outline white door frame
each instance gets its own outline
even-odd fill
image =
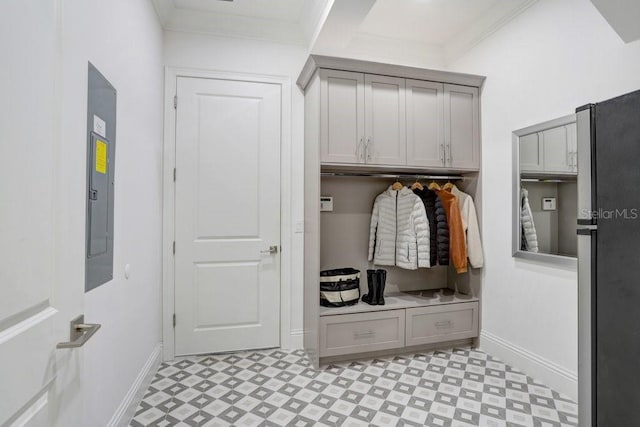
[[[165,67],[164,111],[163,178],[163,347],[163,361],[172,360],[175,356],[175,342],[173,322],[175,291],[175,259],[173,253],[173,243],[175,239],[175,189],[173,172],[175,165],[176,133],[176,110],[174,106],[174,97],[176,93],[177,77],[206,78],[276,84],[281,86],[281,230],[280,236],[281,248],[280,317],[280,347],[289,348],[291,344],[290,304],[292,268],[292,248],[291,201],[292,191],[291,172],[292,168],[291,159],[292,148],[291,143],[291,81],[289,77],[254,74],[214,70],[174,67]],[[238,179],[242,178],[240,173]]]

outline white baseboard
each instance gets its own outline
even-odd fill
[[[129,426],[137,408],[156,373],[161,362],[162,349],[162,345],[160,342],[153,350],[145,364],[142,368],[126,395],[112,417],[107,426],[110,427],[125,427]]]
[[[554,390],[569,397],[577,402],[578,394],[578,379],[576,373],[558,365],[553,362],[486,331],[482,331],[480,335],[480,349],[487,353],[500,359],[506,363],[548,386]]]

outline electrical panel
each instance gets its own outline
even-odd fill
[[[113,251],[114,239],[113,232],[115,150],[116,128],[116,104],[117,92],[110,82],[89,62],[88,72],[87,135],[87,182],[85,288],[85,293],[113,279]]]

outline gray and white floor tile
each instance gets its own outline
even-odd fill
[[[267,350],[181,358],[162,364],[131,421],[131,427],[154,426],[210,427],[217,426],[483,426],[491,427],[508,426],[577,426],[577,404],[480,350],[456,349],[333,364],[317,370],[313,369],[302,351]]]

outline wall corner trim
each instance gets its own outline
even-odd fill
[[[133,383],[107,425],[109,427],[125,427],[129,426],[137,408],[156,373],[161,362],[162,350],[162,344],[158,343],[154,348],[149,357],[135,379]]]
[[[486,331],[482,331],[480,335],[480,349],[491,355],[499,358],[504,362],[521,371],[525,374],[537,380],[541,381],[546,385],[556,391],[569,397],[577,402],[578,388],[578,382],[577,373],[567,369],[549,360]]]

